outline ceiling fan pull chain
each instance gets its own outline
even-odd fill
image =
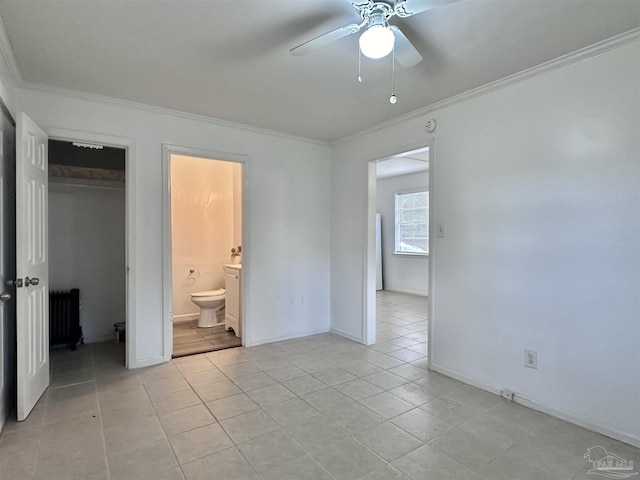
[[[391,104],[395,104],[397,102],[397,98],[395,94],[395,44],[392,50],[392,86],[391,84],[392,88],[391,87],[392,92],[391,96],[389,100]]]

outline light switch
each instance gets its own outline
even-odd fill
[[[436,234],[437,238],[445,238],[445,225],[443,224],[437,224],[436,229]]]

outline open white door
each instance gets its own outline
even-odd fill
[[[48,244],[47,213],[48,181],[47,177],[48,165],[48,137],[26,114],[20,113],[17,124],[16,169],[16,257],[17,283],[16,287],[17,313],[17,420],[21,421],[26,418],[49,385],[49,361]]]

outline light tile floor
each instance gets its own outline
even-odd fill
[[[247,349],[239,348],[180,358],[160,366],[127,372],[122,366],[122,346],[113,343],[86,345],[73,352],[61,350],[52,353],[52,384],[25,423],[8,422],[0,438],[0,479],[164,480],[231,479],[252,480],[453,480],[578,480],[596,477],[587,473],[592,465],[583,457],[589,447],[599,445],[640,467],[640,450],[531,410],[426,370],[427,336],[426,303],[424,298],[381,291],[378,296],[378,344],[368,347],[328,334]]]

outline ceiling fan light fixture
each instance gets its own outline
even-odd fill
[[[369,58],[376,59],[382,58],[389,54],[393,50],[395,39],[395,35],[390,29],[382,25],[373,25],[366,30],[360,37],[359,44],[362,54]]]

